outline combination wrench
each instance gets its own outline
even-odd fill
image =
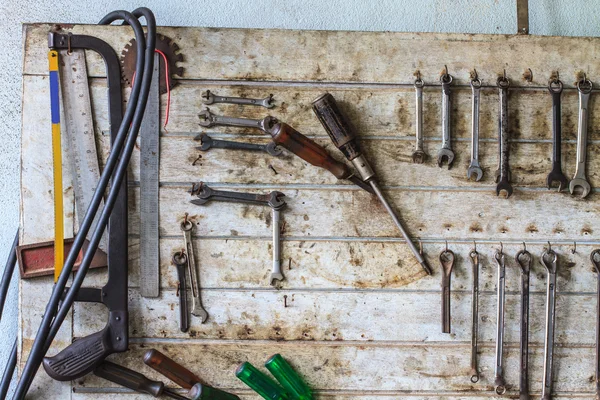
[[[549,247],[543,254],[541,258],[541,262],[547,270],[547,288],[546,311],[546,321],[545,340],[543,385],[542,392],[542,400],[551,400],[553,377],[553,361],[554,341],[555,319],[556,293],[556,287],[557,265],[558,255]]]
[[[503,361],[504,333],[504,317],[505,295],[505,256],[502,250],[497,250],[494,255],[494,258],[497,264],[497,325],[496,348],[495,381],[495,392],[499,395],[506,393],[506,386],[504,378]]]
[[[479,287],[479,254],[474,247],[469,254],[472,265],[473,282],[472,295],[472,319],[471,342],[471,375],[470,379],[472,383],[477,383],[480,379],[479,375],[478,364],[478,301]]]
[[[200,140],[201,146],[195,148],[198,150],[203,151],[207,151],[212,148],[255,151],[263,151],[273,156],[278,156],[282,154],[282,149],[275,143],[271,141],[269,144],[260,144],[214,139],[207,134],[203,133],[195,137],[195,140]]]
[[[201,286],[196,264],[192,236],[194,225],[190,220],[185,220],[181,223],[180,227],[184,237],[185,251],[187,255],[188,263],[187,262],[188,269],[188,273],[190,277],[190,284],[192,295],[192,315],[199,317],[202,324],[207,320],[208,314],[202,305],[200,290]]]
[[[441,265],[442,274],[442,280],[441,284],[442,290],[442,333],[451,333],[451,309],[450,305],[451,301],[451,276],[454,265],[455,257],[454,253],[446,248],[446,249],[441,252],[439,256],[439,260]]]
[[[518,252],[515,259],[521,270],[521,289],[520,344],[520,400],[529,400],[528,369],[528,346],[529,324],[529,292],[530,272],[533,259],[532,255],[525,248]]]
[[[179,251],[174,254],[172,258],[172,262],[176,267],[179,281],[178,285],[179,291],[180,320],[180,330],[183,332],[187,332],[189,328],[187,299],[186,268],[188,264],[188,258],[184,251]]]
[[[595,367],[595,372],[596,400],[600,400],[600,248],[592,251],[590,258],[593,265],[597,280],[597,304],[596,327],[596,344]]]
[[[471,155],[471,159],[469,167],[467,171],[467,179],[471,179],[472,176],[475,176],[475,181],[480,181],[484,175],[479,163],[479,121],[480,99],[480,89],[482,84],[480,78],[476,77],[470,81],[470,83],[472,90],[472,134]]]
[[[216,103],[222,103],[231,104],[246,105],[261,106],[267,108],[272,108],[274,107],[272,94],[267,97],[262,99],[246,98],[226,96],[220,96],[216,95],[209,90],[208,90],[202,94],[203,102],[204,104],[208,105]]]
[[[441,76],[440,81],[442,85],[442,147],[438,153],[438,166],[441,167],[445,158],[447,162],[448,169],[450,169],[454,160],[454,152],[452,151],[451,140],[451,85],[453,80],[452,76],[448,74],[446,69],[446,73]]]
[[[568,186],[569,181],[563,173],[562,170],[562,160],[561,149],[562,141],[561,118],[561,96],[563,88],[563,83],[557,78],[549,82],[548,89],[552,96],[552,109],[553,145],[552,168],[551,172],[547,175],[547,185],[548,189],[552,188],[553,182],[558,182],[558,191],[560,192]]]
[[[286,203],[282,199],[286,195],[277,191],[273,191],[267,194],[257,194],[214,190],[202,183],[192,185],[191,194],[199,198],[190,201],[196,205],[204,205],[210,201],[216,201],[233,202],[257,205],[268,206],[272,209],[273,246],[272,253],[273,260],[272,272],[270,278],[270,285],[275,286],[284,279],[281,268],[280,243],[280,211],[285,207]]]
[[[510,81],[504,76],[497,78],[497,85],[499,89],[499,167],[498,171],[496,173],[496,179],[497,183],[496,192],[498,196],[501,191],[505,191],[507,199],[513,194],[513,189],[510,183],[509,150],[508,112],[508,89],[510,85]]]
[[[415,150],[412,155],[413,162],[419,164],[423,164],[427,157],[423,147],[424,146],[423,131],[423,92],[424,82],[419,75],[417,79],[414,84],[415,89],[416,101],[416,108],[415,112],[416,120],[416,146]]]
[[[574,194],[577,188],[581,188],[581,198],[585,198],[591,191],[591,186],[587,180],[586,171],[587,146],[588,124],[588,116],[589,114],[588,107],[590,95],[593,87],[592,82],[588,80],[584,76],[584,79],[578,82],[577,86],[579,95],[579,109],[578,124],[577,147],[577,163],[575,175],[569,184],[569,190],[571,194]]]

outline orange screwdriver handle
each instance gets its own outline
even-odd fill
[[[145,353],[143,361],[147,365],[171,380],[183,388],[187,389],[191,389],[196,383],[200,383],[202,381],[197,376],[187,369],[157,350],[151,349]]]

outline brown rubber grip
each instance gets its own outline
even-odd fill
[[[201,381],[197,376],[187,369],[157,350],[151,349],[145,353],[143,361],[147,365],[163,375],[183,388],[187,389],[191,389],[196,383],[200,383]]]
[[[307,137],[297,131],[290,126],[284,123],[278,123],[270,132],[274,142],[311,164],[318,167],[326,169],[339,179],[347,179],[353,174],[347,165],[334,159],[324,148]]]

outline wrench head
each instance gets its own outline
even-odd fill
[[[552,188],[554,183],[557,182],[558,184],[558,191],[560,192],[565,189],[569,186],[569,180],[565,176],[560,169],[554,169],[547,175],[547,185],[548,189]]]
[[[438,167],[442,167],[442,165],[445,158],[447,162],[448,169],[450,169],[454,160],[454,152],[449,149],[443,148],[439,150],[438,155]]]
[[[208,91],[202,93],[201,97],[203,98],[203,103],[207,105],[213,104],[214,100],[214,95],[210,90],[206,90]]]
[[[472,163],[469,167],[467,171],[467,179],[469,179],[470,180],[472,176],[475,176],[475,181],[477,181],[477,182],[481,180],[483,176],[483,171],[479,166]]]
[[[201,143],[201,145],[199,149],[202,151],[206,151],[210,149],[212,147],[212,143],[213,143],[212,139],[209,135],[205,134],[201,134],[199,137],[199,139]]]
[[[270,207],[276,210],[282,209],[286,204],[286,203],[283,199],[285,196],[285,194],[281,192],[277,191],[273,191],[268,194],[268,203]]]
[[[425,161],[427,157],[427,154],[422,150],[417,150],[413,152],[412,157],[413,163],[419,164],[423,164]]]
[[[202,324],[203,323],[208,319],[208,314],[201,306],[197,305],[196,306],[191,312],[191,314],[195,316],[200,318]]]
[[[273,100],[273,94],[270,94],[267,98],[263,99],[262,104],[260,104],[264,107],[269,109],[274,107],[275,106]]]
[[[270,280],[270,285],[273,286],[277,286],[277,282],[278,283],[284,280],[284,277],[282,273],[271,273]]]
[[[501,191],[503,191],[507,194],[505,198],[507,199],[512,195],[513,191],[512,185],[510,184],[509,180],[505,178],[500,180],[496,187],[496,192],[497,196],[499,196]]]
[[[214,124],[214,116],[210,111],[208,108],[204,110],[203,110],[198,114],[200,121],[200,126],[207,127],[212,127]]]
[[[569,182],[569,190],[572,195],[576,194],[576,189],[580,187],[580,196],[582,199],[588,196],[591,191],[591,186],[587,181],[586,179],[582,178],[575,178]]]
[[[281,147],[279,146],[274,142],[270,142],[266,147],[266,151],[269,152],[267,153],[273,156],[277,156],[281,155],[283,151]]]

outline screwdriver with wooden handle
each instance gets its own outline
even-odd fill
[[[341,111],[338,106],[334,97],[329,93],[325,93],[313,101],[313,110],[327,132],[334,144],[354,166],[365,182],[369,183],[375,193],[392,218],[415,257],[419,263],[429,276],[432,274],[432,270],[423,256],[415,246],[396,214],[384,196],[375,177],[375,174],[362,152],[356,140],[356,130],[349,120]]]
[[[200,378],[187,369],[159,351],[152,349],[145,353],[143,360],[145,364],[163,375],[183,388],[192,390],[187,394],[195,400],[240,400],[238,396],[232,394],[210,386],[202,384]]]

